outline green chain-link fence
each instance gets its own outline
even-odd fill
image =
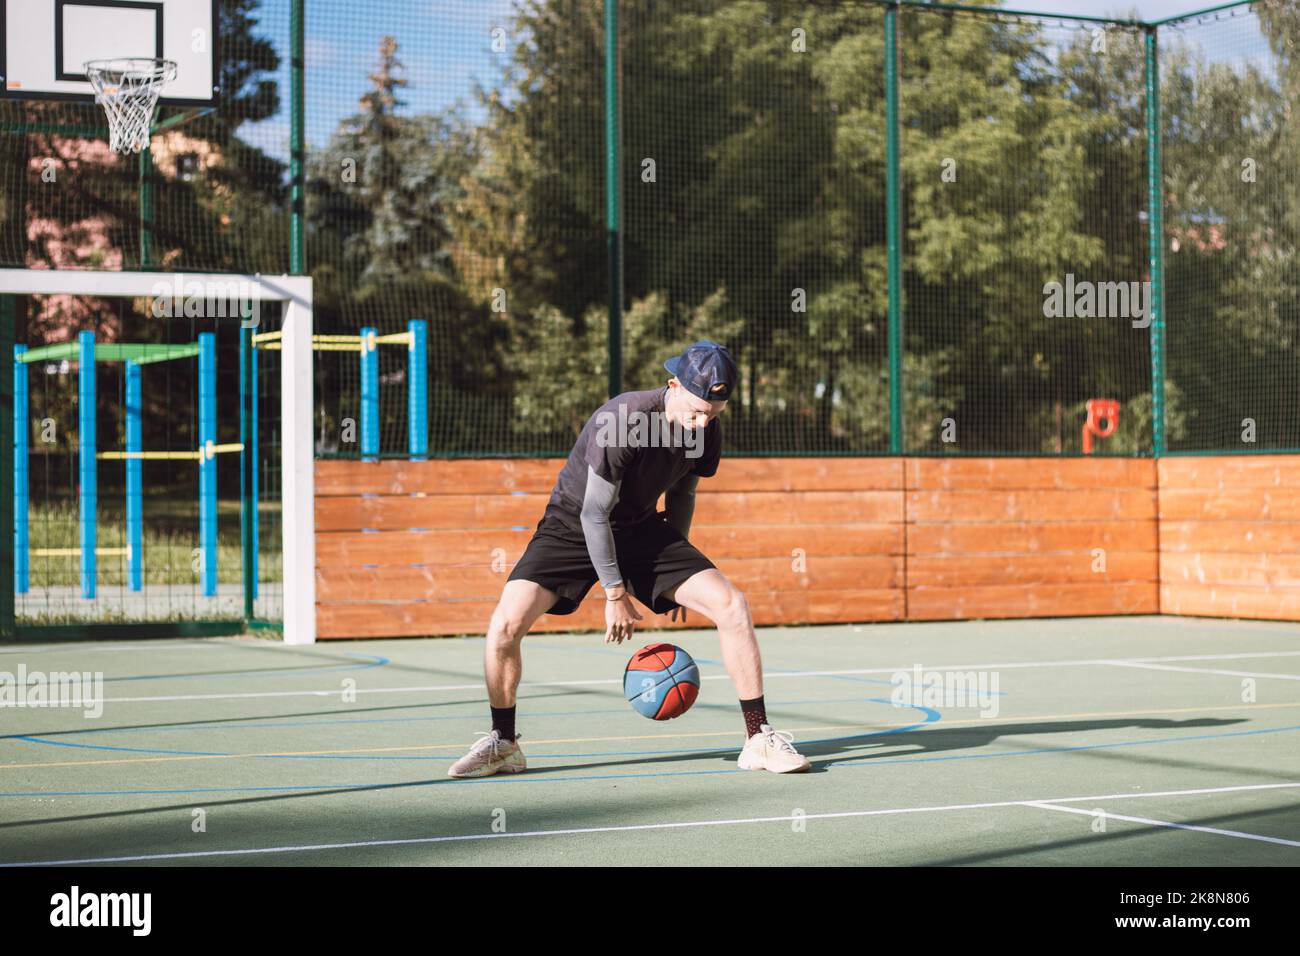
[[[599,0],[396,0],[378,4],[304,0],[304,114],[290,110],[292,0],[222,0],[223,97],[217,110],[155,134],[151,163],[108,155],[95,106],[0,101],[0,263],[11,266],[284,272],[291,268],[291,132],[297,119],[304,141],[306,268],[315,278],[317,331],[401,333],[412,318],[428,322],[429,453],[434,456],[562,454],[615,377],[626,390],[661,384],[663,358],[697,337],[731,345],[744,382],[724,421],[731,454],[1078,454],[1089,399],[1119,401],[1119,432],[1096,443],[1100,454],[1300,449],[1300,185],[1299,180],[1300,6],[1276,0],[1237,4],[1155,25],[911,2],[755,0],[621,0],[612,12]],[[346,426],[360,417],[360,370],[354,353],[320,352],[317,359],[318,453],[361,455]],[[381,454],[406,455],[406,359],[399,348],[380,350]],[[617,13],[616,99],[608,99],[607,12]],[[1150,243],[1152,193],[1163,194],[1161,242]],[[52,161],[70,188],[51,191],[41,177]],[[615,143],[617,180],[606,176]]]

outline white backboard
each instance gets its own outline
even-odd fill
[[[133,57],[164,58],[177,62],[177,78],[163,89],[160,102],[175,105],[214,105],[218,93],[216,0],[0,0],[4,7],[0,38],[0,96],[18,99],[93,99],[93,93],[84,73],[86,60]]]

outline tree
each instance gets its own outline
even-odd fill
[[[1291,4],[1262,4],[1257,7],[1264,38],[1273,55],[1261,51],[1240,60],[1213,56],[1213,35],[1202,28],[1184,35],[1174,34],[1165,58],[1162,107],[1166,118],[1165,178],[1171,246],[1166,256],[1170,367],[1187,400],[1188,432],[1185,448],[1251,448],[1241,440],[1248,419],[1256,424],[1255,447],[1293,447],[1300,439],[1300,417],[1293,397],[1300,382],[1300,284],[1295,266],[1300,245],[1300,179],[1294,159],[1300,146],[1294,104],[1300,88],[1296,52],[1297,10]]]
[[[456,265],[448,219],[465,192],[462,182],[477,154],[476,135],[454,116],[404,114],[401,92],[407,85],[395,37],[382,38],[370,90],[360,98],[360,112],[344,120],[327,145],[309,158],[309,255],[316,284],[314,308],[319,329],[332,332],[354,332],[370,326],[385,334],[405,331],[408,320],[421,319],[429,323],[428,371],[438,451],[480,450],[483,442],[505,439],[509,401],[502,382],[503,329],[491,322]],[[336,397],[335,407],[326,409],[321,451],[337,450],[342,418],[359,414],[359,376],[350,356],[346,364],[319,362],[318,391]],[[405,403],[397,398],[405,382],[405,355],[381,353],[381,375],[391,388],[381,389],[382,452],[404,449]]]

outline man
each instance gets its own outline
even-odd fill
[[[555,485],[542,520],[504,588],[487,632],[485,670],[493,727],[448,771],[451,777],[478,777],[527,769],[515,729],[516,692],[522,672],[520,641],[541,614],[572,614],[597,580],[605,591],[606,643],[631,639],[640,616],[630,596],[652,610],[684,621],[687,609],[701,613],[718,627],[724,664],[738,691],[747,737],[737,765],[742,769],[783,773],[809,770],[811,764],[793,748],[791,735],[772,730],[765,715],[760,654],[745,596],[688,539],[697,482],[716,473],[723,443],[718,417],[735,389],[739,374],[729,351],[716,343],[701,341],[664,365],[673,376],[663,388],[621,394],[601,407],[586,423]],[[665,495],[666,512],[655,513],[659,496]]]

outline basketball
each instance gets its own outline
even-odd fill
[[[656,720],[667,720],[681,716],[692,706],[698,696],[700,679],[698,669],[692,657],[682,648],[666,643],[645,646],[632,656],[625,670],[624,681],[625,696],[634,709],[643,716]]]

